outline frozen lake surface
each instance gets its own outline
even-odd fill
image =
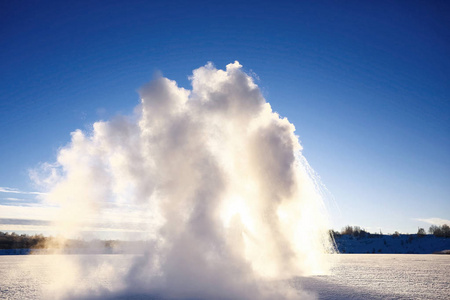
[[[316,276],[305,278],[293,278],[290,283],[296,288],[316,294],[318,299],[450,299],[450,255],[415,255],[393,254],[345,254],[343,255],[329,255],[332,262],[332,274],[325,276]],[[42,299],[41,289],[50,283],[48,263],[57,256],[48,255],[36,255],[32,256],[0,256],[0,299]],[[98,255],[97,259],[127,259],[120,255]],[[100,276],[99,280],[105,281],[109,279]],[[145,299],[137,296],[132,299]],[[27,268],[19,267],[25,263]]]

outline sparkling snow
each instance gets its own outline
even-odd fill
[[[450,255],[416,255],[394,254],[344,254],[340,255],[329,255],[333,265],[331,275],[305,278],[296,278],[290,281],[294,287],[317,295],[317,299],[450,299]],[[26,256],[18,255],[16,256],[0,256],[0,299],[37,299],[42,298],[41,291],[44,286],[49,284],[47,263],[54,258],[50,255],[42,255]],[[21,268],[21,264],[26,264],[28,268]],[[116,259],[121,259],[119,254]]]

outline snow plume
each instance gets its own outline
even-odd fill
[[[228,64],[225,70],[218,70],[211,63],[193,71],[191,91],[177,86],[176,82],[159,76],[140,90],[141,103],[132,117],[117,117],[109,121],[94,123],[92,133],[73,131],[71,143],[60,150],[56,164],[51,171],[52,183],[48,199],[62,207],[56,225],[63,236],[80,235],[94,223],[111,224],[132,223],[147,241],[136,256],[111,258],[101,261],[95,257],[60,256],[51,292],[54,297],[101,298],[132,294],[148,295],[161,299],[297,299],[307,295],[282,284],[288,278],[320,273],[326,269],[324,255],[330,248],[327,221],[322,200],[312,172],[303,156],[293,125],[273,111],[250,76],[243,72],[239,63]],[[122,239],[133,239],[133,232],[119,231]],[[108,285],[99,279],[106,274],[110,277]]]

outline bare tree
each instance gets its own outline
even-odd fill
[[[425,236],[426,234],[426,232],[424,228],[418,228],[418,230],[417,235],[420,236]]]

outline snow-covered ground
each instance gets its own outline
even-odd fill
[[[450,255],[425,255],[403,254],[344,254],[331,256],[333,261],[332,274],[327,276],[318,276],[300,279],[297,283],[304,289],[316,292],[319,299],[332,299],[336,300],[353,299],[450,299]]]
[[[445,250],[450,250],[450,238],[436,237],[432,235],[421,236],[415,235],[401,235],[397,236],[391,235],[374,235],[362,237],[354,237],[350,235],[335,236],[335,240],[339,253],[375,253],[422,254],[430,254]]]
[[[290,282],[295,288],[305,291],[312,295],[316,295],[318,299],[450,299],[450,255],[412,255],[390,254],[344,254],[340,255],[329,255],[332,265],[331,274],[326,276],[316,276],[305,278],[294,278]],[[20,256],[0,256],[0,299],[41,299],[41,288],[50,283],[48,273],[48,262],[55,258],[50,255]],[[29,267],[25,269],[18,267],[24,263]],[[112,259],[124,259],[120,254]],[[132,299],[146,299],[143,297],[135,297]],[[113,257],[105,255],[105,260]],[[127,300],[130,297],[122,297]]]

